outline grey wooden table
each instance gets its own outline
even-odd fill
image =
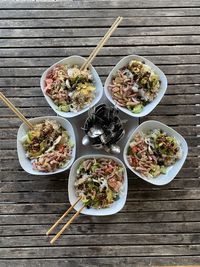
[[[44,69],[60,59],[75,54],[87,57],[102,36],[118,15],[125,17],[123,22],[101,51],[94,63],[103,81],[115,64],[124,56],[130,54],[138,54],[146,57],[162,68],[166,74],[169,82],[167,93],[158,107],[144,120],[155,119],[170,125],[185,137],[189,145],[189,156],[183,168],[172,183],[163,187],[156,187],[146,183],[129,173],[129,188],[127,202],[124,209],[116,215],[103,218],[80,216],[58,241],[55,246],[51,246],[45,232],[56,219],[68,208],[67,183],[67,173],[46,177],[29,175],[22,170],[17,159],[16,146],[16,136],[20,121],[0,102],[0,177],[1,183],[0,206],[0,267],[26,267],[45,266],[49,267],[88,266],[136,266],[200,264],[200,230],[199,149],[199,138],[200,110],[199,106],[200,98],[199,92],[200,84],[200,0],[183,1],[175,0],[156,0],[112,1],[79,1],[23,3],[0,2],[0,86],[7,97],[29,118],[54,113],[47,104],[41,92],[39,85],[40,76]]]

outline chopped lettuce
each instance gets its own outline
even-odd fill
[[[142,112],[144,106],[141,104],[136,105],[133,109],[133,113],[138,113]]]
[[[167,172],[167,168],[163,166],[160,168],[160,171],[162,174],[166,174]]]
[[[60,105],[58,108],[59,111],[68,112],[70,111],[70,109],[69,105]]]

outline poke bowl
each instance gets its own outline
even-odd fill
[[[70,203],[72,206],[81,195],[81,201],[74,207],[77,212],[84,204],[85,208],[80,212],[87,215],[102,216],[114,214],[118,212],[122,209],[126,202],[128,185],[126,168],[122,161],[115,157],[106,155],[96,154],[91,155],[83,156],[77,159],[72,166],[70,171],[68,183],[68,194]]]
[[[173,180],[180,170],[184,163],[186,159],[188,151],[188,147],[186,142],[184,138],[177,132],[173,129],[160,122],[151,120],[143,123],[136,128],[132,133],[125,146],[123,154],[124,161],[128,168],[139,177],[144,180],[152,184],[157,185],[163,185],[167,184]]]
[[[77,116],[85,112],[90,108],[97,104],[101,98],[103,93],[103,87],[99,76],[94,67],[90,65],[89,69],[80,71],[80,68],[86,60],[84,57],[74,55],[63,59],[57,62],[50,67],[44,71],[40,80],[40,84],[42,92],[46,100],[53,110],[59,115],[63,117],[70,118]]]
[[[167,79],[164,73],[156,66],[150,61],[143,57],[136,55],[130,55],[121,59],[111,71],[105,82],[104,90],[106,96],[111,103],[117,106],[120,110],[129,115],[133,117],[142,117],[148,115],[158,104],[161,100],[165,93],[167,88]]]
[[[29,121],[33,124],[34,128],[33,130],[29,129],[24,123],[19,128],[17,136],[17,151],[20,164],[23,169],[27,172],[34,175],[50,175],[62,172],[68,169],[72,164],[75,158],[76,150],[76,141],[74,131],[71,123],[64,118],[55,116],[46,116],[30,119]]]

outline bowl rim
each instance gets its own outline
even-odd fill
[[[23,123],[20,126],[17,133],[17,153],[19,162],[23,170],[30,174],[34,175],[43,176],[54,175],[65,171],[69,169],[73,163],[75,159],[76,155],[76,138],[73,126],[66,118],[58,116],[41,116],[43,117],[38,117],[27,119],[31,122],[37,121],[41,119],[41,121],[46,119],[55,120],[57,121],[60,120],[67,124],[67,129],[65,126],[64,128],[68,131],[69,128],[70,130],[70,140],[71,138],[73,142],[72,157],[68,164],[63,168],[57,169],[56,171],[52,172],[41,172],[34,170],[30,171],[24,166],[27,165],[23,163],[24,159],[21,155],[19,149],[20,145],[21,147],[21,142],[19,136],[21,132],[21,131],[25,130],[27,132],[25,129],[28,127]],[[25,150],[23,150],[24,154],[25,156]],[[27,158],[27,160],[28,160],[30,161],[31,160]]]
[[[162,70],[156,65],[153,62],[142,56],[134,54],[132,54],[124,57],[119,60],[112,69],[106,79],[104,85],[104,91],[107,98],[112,104],[117,106],[121,111],[127,114],[132,117],[138,118],[146,116],[153,111],[160,102],[164,96],[166,92],[168,85],[167,77],[166,76]],[[126,108],[124,108],[118,105],[113,99],[108,89],[108,82],[111,78],[112,79],[113,72],[120,69],[118,66],[124,61],[128,60],[133,60],[134,58],[139,59],[145,61],[145,64],[149,65],[153,65],[149,67],[151,67],[155,71],[160,72],[159,77],[163,76],[163,79],[162,79],[165,84],[162,94],[160,91],[157,96],[151,103],[148,104],[154,103],[154,105],[149,110],[149,112],[147,109],[148,105],[145,106],[143,111],[141,112],[137,114],[138,113],[133,113]],[[158,98],[159,97],[160,98],[158,102],[159,103],[155,103],[156,98]],[[124,66],[128,65],[126,64],[122,65]],[[143,112],[145,111],[146,109],[146,112]]]
[[[181,169],[187,157],[188,153],[188,146],[186,141],[183,136],[171,127],[159,121],[153,120],[149,120],[140,124],[136,129],[132,131],[125,145],[123,152],[123,157],[125,165],[129,168],[128,169],[138,176],[138,177],[151,184],[159,186],[165,185],[171,182],[176,176]],[[143,176],[138,172],[131,167],[127,159],[127,150],[130,142],[133,137],[145,124],[149,124],[150,123],[156,123],[160,127],[168,130],[173,132],[174,133],[178,136],[178,141],[183,144],[184,143],[185,148],[184,153],[181,159],[180,160],[180,166],[174,173],[169,180],[163,183],[156,183],[156,178],[154,179],[148,178]],[[159,127],[153,126],[152,129],[158,128]],[[166,177],[165,174],[162,174],[162,177]],[[171,167],[173,168],[174,167],[174,163]]]
[[[86,58],[83,57],[78,55],[72,55],[68,57],[66,57],[56,62],[47,68],[45,69],[40,78],[40,87],[44,97],[48,104],[53,110],[56,114],[62,117],[67,118],[71,118],[76,117],[86,112],[91,108],[97,104],[99,102],[103,95],[104,90],[103,89],[103,85],[99,75],[95,68],[94,69],[93,65],[90,65],[90,69],[97,75],[98,83],[100,86],[99,94],[98,98],[97,96],[93,99],[94,103],[89,105],[81,110],[77,112],[65,112],[57,110],[56,106],[57,107],[51,99],[51,98],[46,95],[44,91],[44,88],[43,83],[48,72],[54,67],[59,64],[62,64],[63,61],[77,58],[78,59],[85,61],[86,61]]]
[[[124,183],[123,194],[121,198],[123,202],[119,205],[117,202],[117,207],[113,213],[112,210],[112,204],[110,207],[103,209],[97,209],[93,208],[87,209],[83,209],[81,212],[82,214],[94,216],[106,216],[115,214],[119,212],[123,208],[125,204],[127,199],[128,187],[128,178],[126,166],[123,161],[116,157],[111,155],[99,154],[90,154],[88,155],[84,155],[76,159],[70,169],[70,171],[68,179],[68,196],[70,204],[73,205],[72,200],[73,196],[77,196],[75,194],[75,189],[71,187],[71,182],[75,182],[75,177],[74,173],[77,167],[77,166],[80,162],[82,160],[90,158],[101,158],[103,157],[113,159],[115,160],[123,166],[124,172]],[[78,211],[77,205],[73,208],[77,211]],[[97,213],[98,214],[92,212],[90,211],[96,211]],[[105,213],[101,214],[101,211],[105,211],[103,212]],[[100,212],[99,214],[98,211],[100,211]]]

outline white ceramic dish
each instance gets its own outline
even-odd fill
[[[116,104],[118,108],[125,113],[133,117],[142,117],[147,115],[148,114],[158,105],[165,93],[167,88],[167,79],[164,73],[156,66],[150,61],[143,57],[136,55],[130,55],[121,59],[117,64],[111,71],[105,82],[104,89],[106,96],[108,99],[112,104]],[[111,84],[112,78],[116,74],[118,70],[127,65],[132,60],[138,60],[143,62],[152,68],[154,72],[158,74],[161,82],[159,92],[156,98],[150,103],[143,108],[143,111],[137,114],[130,111],[126,108],[124,108],[118,105],[116,103],[113,99],[108,88],[109,84]]]
[[[118,212],[122,209],[125,204],[127,196],[128,184],[127,174],[125,165],[122,162],[122,161],[115,157],[106,155],[96,154],[90,154],[92,155],[83,156],[77,159],[72,166],[70,171],[68,183],[68,193],[70,204],[72,205],[76,202],[77,198],[76,193],[75,195],[74,181],[75,183],[76,172],[77,168],[82,160],[90,158],[103,158],[101,157],[109,158],[113,159],[124,167],[124,183],[122,192],[120,196],[119,200],[115,201],[110,207],[102,209],[96,209],[92,208],[88,209],[87,208],[83,209],[82,214],[98,216],[104,216],[114,214]],[[77,212],[82,206],[81,200],[75,207],[74,207]]]
[[[72,152],[71,158],[67,165],[63,168],[61,168],[53,172],[47,172],[49,173],[44,172],[40,172],[32,169],[32,165],[30,159],[26,158],[26,153],[23,147],[22,143],[22,139],[26,134],[29,129],[28,128],[24,123],[21,125],[18,131],[17,138],[17,151],[20,164],[23,169],[27,172],[34,175],[50,175],[62,172],[68,169],[72,164],[75,158],[76,152],[76,140],[73,128],[70,122],[63,118],[55,116],[44,116],[46,117],[42,117],[34,118],[29,120],[33,125],[38,123],[44,121],[45,119],[54,120],[56,121],[62,125],[64,129],[66,129],[69,134],[70,138],[74,145]]]
[[[86,60],[86,59],[80,56],[79,56],[73,55],[75,56],[71,56],[57,62],[47,69],[42,75],[40,82],[41,89],[46,100],[53,110],[59,115],[63,117],[70,118],[77,116],[83,113],[88,110],[89,110],[89,108],[97,104],[101,98],[103,93],[103,88],[102,83],[98,74],[93,66],[91,66],[91,70],[94,81],[96,86],[95,97],[90,105],[84,108],[78,112],[67,112],[59,111],[57,105],[55,105],[51,98],[46,95],[44,91],[45,83],[45,79],[47,75],[48,72],[53,69],[56,65],[61,64],[76,65],[81,66]]]
[[[169,127],[164,124],[157,121],[150,120],[143,123],[138,126],[132,133],[125,146],[123,155],[125,164],[126,164],[129,169],[138,176],[144,180],[152,184],[157,185],[163,185],[167,184],[173,180],[180,170],[184,163],[186,159],[188,152],[188,148],[187,144],[185,140],[180,134],[170,127]],[[179,143],[182,151],[182,155],[181,159],[177,160],[174,165],[168,167],[167,172],[166,174],[160,174],[158,177],[154,178],[148,178],[144,177],[138,172],[133,169],[130,165],[128,161],[126,156],[130,141],[131,141],[137,132],[147,132],[153,129],[160,129],[164,131],[169,135],[175,137],[176,139]]]

